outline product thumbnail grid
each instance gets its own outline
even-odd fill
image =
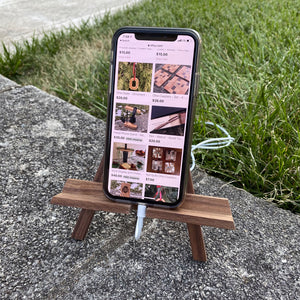
[[[179,189],[184,142],[188,97],[190,84],[191,66],[186,65],[142,63],[134,62],[119,62],[113,114],[113,127],[110,166],[111,172],[109,184],[111,194],[116,196],[146,199],[170,203],[176,201]]]

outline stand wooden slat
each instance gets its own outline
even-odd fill
[[[169,209],[149,207],[146,212],[146,217],[152,218],[156,218],[198,225],[215,227],[227,229],[234,229],[234,224],[228,200],[224,198],[219,198],[187,193],[183,205],[176,209]],[[128,214],[131,210],[131,205],[129,204],[118,203],[111,201],[105,197],[102,188],[102,183],[73,179],[68,179],[61,193],[53,197],[51,203],[65,206],[76,207],[88,210],[99,211],[103,211]]]
[[[76,207],[88,210],[97,211],[101,210],[103,211],[128,214],[131,210],[131,205],[127,204],[113,202],[106,198],[103,192],[102,187],[102,183],[95,182],[89,181],[72,179],[68,179],[65,184],[61,193],[53,197],[51,201],[52,204],[57,204],[65,206]]]
[[[156,218],[182,222],[187,223],[191,246],[194,260],[203,261],[207,261],[204,241],[202,232],[201,225],[230,229],[234,229],[234,223],[229,204],[228,199],[196,195],[188,193],[182,206],[176,209],[168,209],[147,207],[146,217]],[[134,206],[128,204],[118,203],[108,200],[103,193],[101,183],[74,179],[68,179],[61,193],[52,198],[51,203],[65,206],[78,207],[82,209],[72,235],[74,239],[83,240],[87,232],[95,211],[104,211],[128,214]]]
[[[195,194],[191,194],[187,193],[183,205],[176,209],[168,209],[147,207],[146,217],[155,218],[170,220],[191,224],[203,226],[208,226],[221,228],[228,229],[234,229],[234,225],[228,200],[223,198],[219,198],[203,196]]]

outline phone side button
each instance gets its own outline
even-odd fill
[[[112,66],[110,63],[109,74],[109,88],[108,92],[109,96],[111,95],[111,91],[112,79]]]
[[[195,100],[197,98],[198,94],[199,83],[200,77],[199,73],[194,74],[196,75],[195,78],[195,83],[193,96]]]

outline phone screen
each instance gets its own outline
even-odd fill
[[[178,202],[182,188],[183,166],[188,157],[186,153],[187,149],[187,130],[192,98],[191,83],[195,65],[195,39],[188,35],[174,35],[166,40],[160,40],[141,38],[135,33],[123,33],[117,37],[113,70],[114,77],[111,95],[111,122],[109,152],[107,189],[112,196],[131,199],[139,202],[156,203],[164,205],[171,205]]]

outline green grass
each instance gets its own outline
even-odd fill
[[[211,121],[224,126],[236,139],[234,144],[229,147],[214,151],[201,150],[196,155],[198,165],[210,173],[245,189],[258,196],[273,200],[280,206],[300,213],[300,77],[299,73],[300,57],[300,2],[296,0],[269,0],[227,1],[156,0],[142,2],[134,7],[111,16],[107,15],[101,20],[95,20],[93,27],[85,23],[80,27],[46,35],[40,40],[35,39],[22,45],[16,45],[16,50],[10,54],[7,50],[0,58],[0,73],[22,84],[31,84],[53,93],[92,114],[105,119],[110,43],[113,32],[118,28],[126,25],[149,26],[187,27],[196,29],[201,35],[203,40],[203,49],[201,65],[201,80],[196,119],[194,127],[194,144],[217,134],[215,130],[205,127],[204,122]]]

